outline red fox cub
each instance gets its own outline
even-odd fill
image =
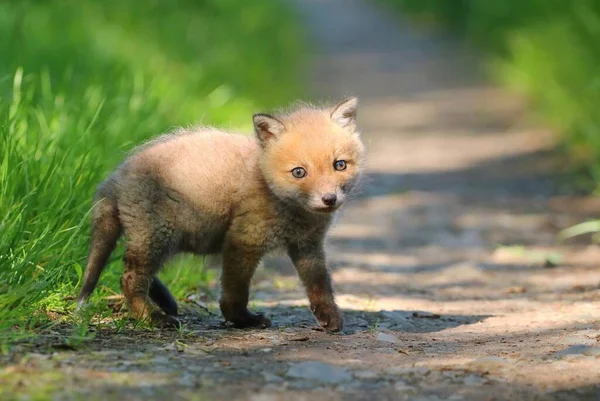
[[[94,290],[103,269],[120,236],[126,237],[125,271],[121,279],[121,287],[130,309],[138,319],[149,318],[153,324],[163,327],[178,326],[176,301],[156,274],[169,257],[182,251],[200,255],[222,254],[222,263],[220,308],[225,319],[237,327],[269,327],[271,323],[267,317],[248,311],[249,285],[255,269],[264,255],[270,251],[285,250],[293,262],[306,290],[311,310],[319,324],[328,331],[341,331],[344,317],[335,302],[324,250],[324,239],[336,212],[346,200],[360,177],[364,158],[364,148],[356,124],[357,98],[351,97],[332,107],[321,108],[305,105],[281,115],[255,114],[253,120],[256,138],[205,127],[181,131],[158,138],[136,149],[97,189],[88,262],[78,304],[82,305]]]

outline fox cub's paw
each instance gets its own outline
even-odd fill
[[[154,326],[161,328],[181,328],[181,323],[177,319],[160,311],[153,311],[150,316],[151,322]]]
[[[267,328],[271,326],[271,321],[261,313],[254,313],[248,312],[241,315],[235,317],[230,320],[234,327],[239,328]]]
[[[323,327],[326,331],[333,332],[340,332],[343,328],[343,314],[335,304],[336,303],[325,303],[321,304],[316,304],[311,306],[311,309],[316,319],[322,328]]]

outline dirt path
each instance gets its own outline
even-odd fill
[[[129,331],[116,335],[100,330],[95,340],[84,350],[35,353],[14,359],[0,376],[0,384],[9,383],[14,394],[54,392],[56,399],[213,400],[600,400],[600,275],[598,250],[577,245],[555,246],[557,230],[579,221],[599,209],[593,200],[561,197],[550,179],[557,167],[546,132],[532,128],[523,117],[524,105],[515,98],[485,86],[462,48],[443,38],[419,35],[364,0],[295,0],[321,48],[315,50],[312,80],[317,94],[331,98],[354,92],[361,98],[360,122],[371,151],[365,191],[342,214],[328,244],[339,302],[346,313],[346,330],[339,336],[316,331],[301,288],[289,261],[269,259],[254,282],[253,305],[271,315],[275,327],[260,332],[222,329],[220,316],[209,316],[189,306],[186,317],[187,327],[182,333],[160,331],[138,334]]]

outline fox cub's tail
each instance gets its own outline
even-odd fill
[[[87,265],[84,276],[82,288],[77,300],[77,307],[80,308],[85,302],[94,290],[102,272],[122,232],[122,228],[119,216],[117,204],[115,200],[105,197],[95,206],[92,230],[91,242]]]

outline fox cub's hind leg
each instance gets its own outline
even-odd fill
[[[155,276],[150,284],[149,293],[150,298],[167,314],[173,316],[178,316],[178,306],[176,301],[166,286]]]
[[[162,285],[159,288],[155,283],[155,276],[160,264],[153,260],[151,252],[140,252],[134,248],[128,247],[125,257],[125,271],[121,279],[121,288],[129,306],[136,318],[141,319],[150,318],[151,324],[161,327],[179,327],[179,322],[173,317],[168,315],[157,309],[152,305],[151,300],[152,293],[156,296],[160,293],[164,296],[164,292],[160,291],[167,288]]]
[[[222,296],[220,302],[220,307],[223,315],[226,320],[233,323],[236,328],[258,327],[263,328],[270,327],[271,321],[263,315],[250,312],[247,308],[249,297],[249,288],[251,279],[258,264],[263,254],[258,251],[247,250],[232,244],[226,244],[224,248],[221,280],[222,288]]]
[[[310,305],[311,310],[318,322],[325,330],[333,332],[341,331],[343,327],[343,315],[335,303],[331,280],[326,265],[325,253],[321,244],[313,244],[300,247],[296,245],[290,245],[288,252],[295,266],[301,280],[306,290]]]

